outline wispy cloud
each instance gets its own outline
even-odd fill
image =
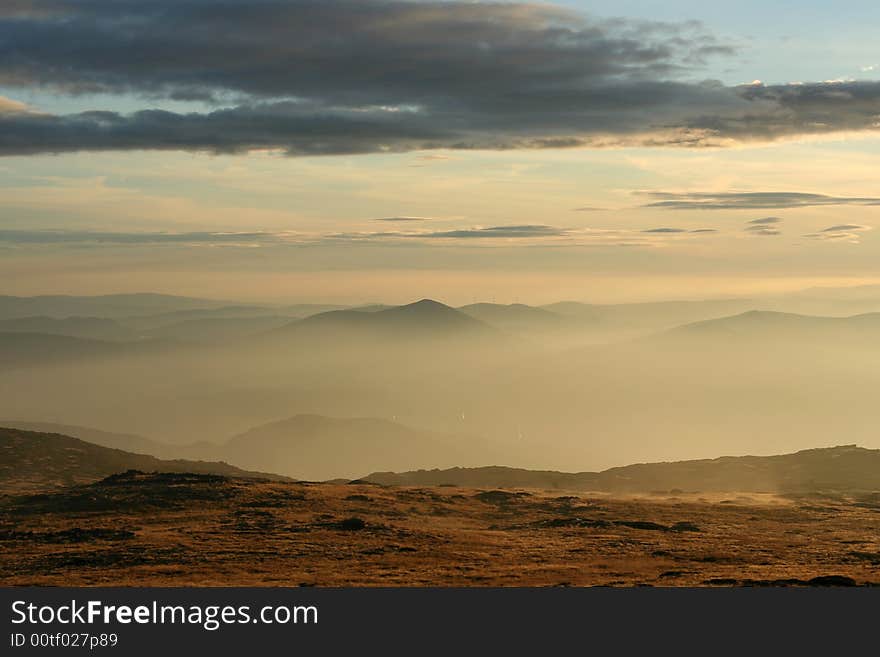
[[[777,236],[782,234],[782,231],[776,228],[769,227],[757,225],[753,226],[749,226],[743,229],[753,235],[762,236]]]
[[[434,238],[481,239],[491,239],[496,238],[513,239],[543,237],[555,237],[569,235],[569,230],[546,225],[512,225],[508,226],[496,226],[484,228],[463,229],[444,231],[438,231],[424,234],[425,237]]]
[[[780,209],[819,206],[838,206],[843,205],[866,206],[880,206],[880,197],[844,197],[813,193],[793,192],[683,192],[639,191],[634,194],[653,200],[642,207],[682,210],[731,210]],[[756,222],[777,223],[768,219],[754,221]]]
[[[748,221],[743,230],[754,236],[778,236],[782,234],[781,227],[783,220],[778,217],[765,217]]]
[[[702,229],[692,230],[669,228],[639,230],[633,229],[578,227],[559,227],[541,224],[477,226],[444,230],[407,230],[311,233],[288,231],[265,232],[261,231],[241,232],[208,231],[196,232],[121,232],[78,230],[0,230],[0,244],[15,248],[20,247],[156,246],[199,247],[203,246],[256,247],[357,243],[384,244],[441,244],[466,243],[479,246],[512,245],[521,246],[659,246],[679,240],[696,239],[702,234],[714,233],[716,229]]]
[[[869,230],[868,226],[853,224],[842,224],[838,225],[832,226],[820,231],[826,233],[833,233],[853,231],[862,231]]]
[[[180,233],[158,232],[117,232],[62,230],[0,230],[0,243],[29,245],[98,244],[133,245],[157,245],[161,244],[178,245],[246,245],[279,241],[292,234],[260,232],[188,232]]]
[[[805,235],[805,237],[810,239],[824,241],[844,242],[857,244],[860,243],[861,234],[872,229],[872,227],[863,225],[853,224],[840,224],[823,229],[817,232]]]
[[[438,231],[382,232],[350,232],[330,234],[326,237],[333,239],[340,239],[369,240],[394,238],[431,240],[436,239],[479,239],[483,240],[498,239],[522,239],[556,237],[562,237],[571,234],[571,230],[545,225],[507,225],[503,226],[464,228]]]
[[[410,216],[396,216],[392,217],[388,217],[378,218],[374,221],[389,222],[417,222],[428,221],[431,219],[428,217]]]
[[[638,246],[651,247],[691,238],[696,239],[702,235],[716,233],[717,229],[699,229],[693,230],[673,228],[633,229],[583,227],[559,227],[539,224],[535,225],[512,225],[464,228],[436,231],[401,231],[345,232],[326,235],[326,240],[361,242],[395,242],[420,241],[424,243],[439,242],[465,242],[490,245],[515,243],[523,245],[610,246]]]

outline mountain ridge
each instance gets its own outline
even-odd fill
[[[688,323],[651,336],[655,339],[669,339],[708,338],[719,336],[762,339],[780,334],[789,341],[802,340],[825,340],[837,338],[844,334],[856,338],[873,338],[880,333],[880,312],[862,313],[843,317],[763,310],[751,310],[744,312],[719,318]]]
[[[805,449],[794,453],[771,456],[727,456],[709,459],[634,464],[612,468],[599,472],[570,473],[554,471],[538,471],[500,466],[402,472],[375,472],[357,481],[389,485],[412,485],[423,486],[456,485],[472,487],[518,487],[585,490],[618,493],[644,493],[685,489],[703,492],[761,492],[780,493],[813,492],[825,490],[880,490],[880,449],[868,449],[852,445]]]

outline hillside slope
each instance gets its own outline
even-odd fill
[[[429,470],[399,473],[377,472],[365,477],[364,481],[388,485],[413,485],[420,486],[453,485],[473,487],[524,487],[542,489],[561,489],[632,493],[679,490],[710,492],[754,492],[787,493],[830,491],[880,491],[880,450],[870,450],[851,445],[831,448],[805,450],[792,454],[765,457],[749,456],[662,463],[638,464],[615,468],[596,473],[571,473],[536,471],[498,467],[469,469]]]
[[[41,433],[0,427],[0,492],[10,494],[41,491],[94,482],[111,475],[133,470],[152,472],[194,473],[277,480],[286,480],[280,476],[246,471],[221,462],[166,460],[103,447],[61,434]]]

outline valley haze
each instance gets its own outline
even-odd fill
[[[544,305],[477,303],[455,308],[429,298],[400,306],[377,304],[358,306],[263,305],[155,295],[87,297],[0,298],[0,415],[10,427],[34,428],[45,422],[90,441],[101,431],[121,435],[113,446],[167,458],[225,460],[241,467],[310,480],[359,477],[371,472],[496,465],[532,469],[593,471],[638,462],[711,458],[721,455],[769,455],[844,444],[880,447],[872,429],[878,365],[872,346],[880,323],[880,289],[864,288],[855,300],[846,289],[749,298],[605,305],[570,302]]]

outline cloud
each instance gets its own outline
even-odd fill
[[[701,233],[715,233],[715,229],[681,230],[677,229],[640,231],[632,229],[576,227],[559,227],[541,224],[478,226],[445,230],[402,230],[324,233],[320,232],[266,231],[238,232],[214,231],[184,232],[119,232],[88,230],[0,230],[0,248],[48,247],[71,248],[102,246],[134,247],[138,246],[229,247],[272,247],[332,244],[417,245],[465,243],[475,246],[523,246],[646,247],[663,246],[674,241],[697,239]]]
[[[783,234],[779,227],[783,220],[778,217],[765,217],[748,221],[744,230],[752,235],[761,236],[777,236]]]
[[[332,234],[327,237],[334,239],[353,239],[357,240],[374,239],[423,239],[427,240],[438,239],[517,239],[559,237],[569,235],[569,230],[546,225],[503,225],[505,226],[481,227],[435,231],[389,232],[343,233]]]
[[[375,219],[375,221],[390,222],[415,222],[428,221],[431,219],[427,217],[407,216],[398,216],[394,217],[387,217]]]
[[[260,149],[280,149],[290,155],[316,155],[397,151],[418,145],[425,146],[446,136],[423,121],[399,119],[393,111],[379,110],[362,114],[352,110],[324,110],[300,103],[285,102],[223,109],[203,114],[181,114],[158,110],[146,110],[127,115],[103,111],[93,111],[65,116],[20,114],[0,115],[0,154],[13,155],[78,151],[133,150],[174,150],[234,153]]]
[[[3,96],[0,96],[0,115],[9,114],[15,114],[24,113],[30,111],[30,108],[25,104]]]
[[[590,20],[571,10],[544,4],[384,0],[225,0],[220,4],[196,0],[81,0],[13,0],[0,9],[0,85],[9,89],[40,89],[68,95],[113,94],[139,99],[146,107],[127,115],[96,109],[78,114],[33,116],[0,114],[0,155],[146,149],[233,153],[272,148],[290,155],[350,154],[463,149],[534,149],[630,145],[700,147],[850,130],[877,130],[880,111],[880,82],[857,81],[768,86],[758,84],[730,87],[716,81],[694,82],[708,58],[732,56],[737,50],[693,22],[676,24],[631,20]],[[204,111],[185,113],[162,111],[162,103],[170,99],[203,103]]]
[[[829,227],[814,233],[807,234],[804,237],[815,240],[825,241],[846,242],[856,244],[860,243],[861,234],[872,229],[870,226],[851,224],[843,224]]]
[[[822,206],[852,205],[859,206],[880,206],[880,197],[840,197],[821,194],[794,192],[744,192],[712,193],[696,192],[680,193],[648,191],[634,193],[653,200],[642,207],[682,210],[702,210],[777,209]],[[771,217],[763,220],[753,222],[778,223],[770,221]]]
[[[569,235],[568,230],[545,225],[512,225],[508,226],[497,226],[485,228],[464,229],[432,232],[423,234],[422,237],[435,238],[477,239],[496,238],[515,239],[541,237],[555,237]]]
[[[749,226],[743,229],[753,235],[766,236],[777,236],[783,234],[779,229],[758,225],[753,226]]]
[[[320,98],[333,104],[349,106],[435,104],[438,99],[507,102],[495,95],[521,89],[528,100],[538,88],[572,90],[585,81],[666,77],[686,72],[713,56],[733,54],[734,48],[720,42],[694,22],[678,25],[639,21],[589,21],[575,12],[558,7],[525,3],[483,3],[383,0],[229,0],[217,4],[198,0],[91,0],[65,3],[58,0],[34,0],[25,4],[31,13],[0,23],[0,42],[8,55],[0,79],[4,84],[52,87],[67,93],[141,93],[155,96],[201,98],[236,95],[257,99]]]
[[[244,245],[265,242],[278,241],[283,235],[260,232],[195,232],[177,233],[155,232],[117,232],[54,230],[0,230],[0,243],[28,245],[59,245],[92,244],[145,245],[169,244],[190,245],[208,244],[221,245]]]
[[[591,206],[586,206],[582,207],[576,208],[572,211],[579,212],[597,212],[606,211],[606,208]]]
[[[840,225],[836,225],[825,229],[820,232],[827,233],[832,233],[850,231],[860,231],[869,230],[869,227],[861,225],[851,224],[844,224]]]
[[[115,232],[80,230],[0,230],[0,243],[28,245],[50,245],[101,244],[130,245],[244,245],[308,243],[326,240],[350,240],[355,241],[387,239],[420,239],[424,240],[443,239],[519,239],[561,237],[568,235],[570,230],[544,225],[507,225],[438,231],[389,231],[354,233],[311,234],[284,232],[183,232],[179,233],[161,232]],[[421,218],[391,218],[382,220],[399,221],[421,221]]]
[[[707,131],[706,143],[728,140],[735,142],[770,141],[785,138],[853,131],[877,131],[880,127],[880,81],[830,80],[829,81],[775,85],[752,84],[733,88],[734,93],[749,105],[740,111],[690,116],[678,127],[696,131]]]
[[[508,244],[512,239],[523,245],[568,246],[602,246],[653,247],[688,238],[688,234],[695,238],[702,234],[716,233],[716,229],[702,229],[692,230],[669,228],[640,230],[611,228],[570,227],[565,228],[539,224],[535,225],[509,225],[486,227],[475,227],[436,231],[415,230],[407,231],[346,232],[325,235],[327,241],[385,243],[416,241],[426,244],[436,241],[465,241],[480,244]]]

